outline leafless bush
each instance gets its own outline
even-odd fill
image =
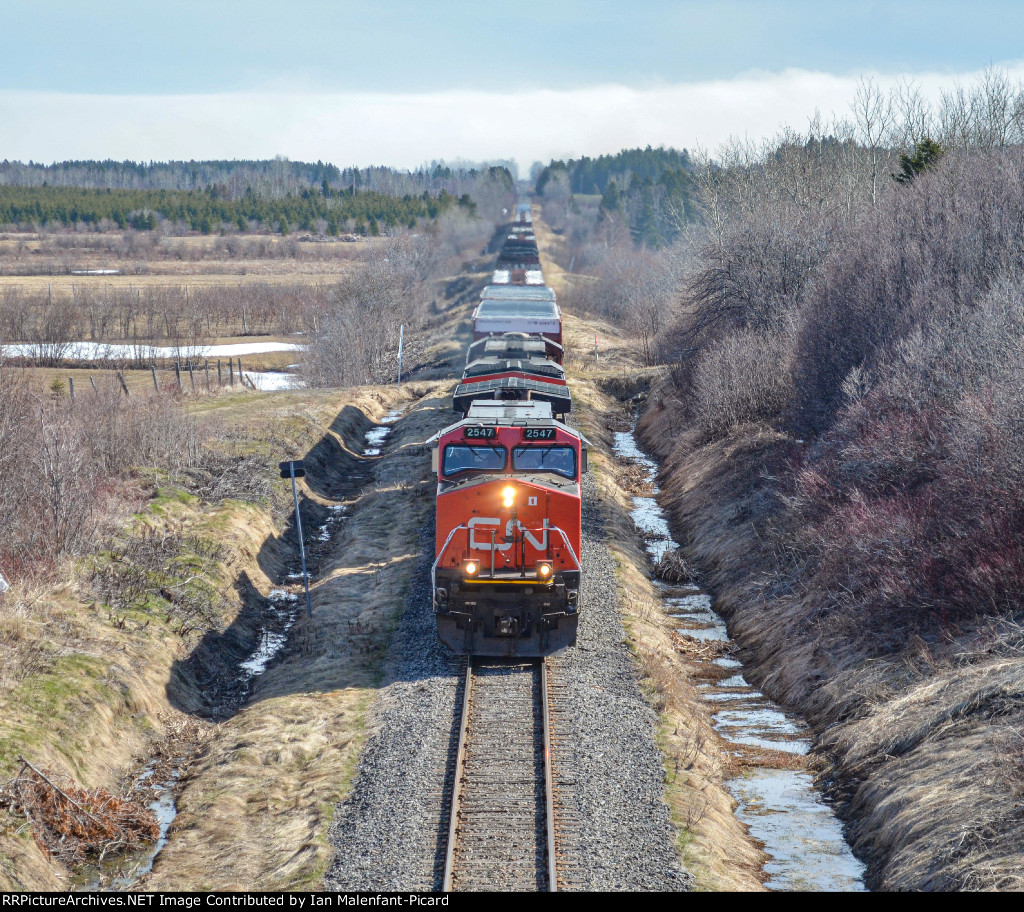
[[[159,605],[168,622],[176,621],[180,635],[195,629],[204,629],[216,622],[224,599],[208,578],[209,571],[223,556],[223,549],[214,542],[192,535],[185,536],[166,530],[159,531],[142,526],[137,533],[108,543],[93,559],[91,584],[96,597],[117,616],[133,611],[149,612]]]
[[[826,428],[842,402],[842,383],[857,365],[867,368],[930,315],[973,304],[983,297],[1001,271],[1024,267],[1024,224],[1015,215],[1024,205],[1023,150],[1014,150],[949,157],[934,172],[919,178],[913,185],[887,197],[878,212],[861,220],[817,276],[813,291],[802,304],[796,354],[797,423],[802,432]]]
[[[396,238],[387,245],[376,248],[361,266],[348,272],[327,295],[326,309],[311,340],[304,365],[308,382],[315,386],[347,386],[391,380],[396,374],[400,332],[404,324],[407,338],[429,315],[428,298],[430,282],[442,278],[453,258],[480,247],[484,226],[463,216],[454,215],[447,219],[440,219],[435,234],[416,238]]]
[[[80,553],[88,548],[107,505],[115,500],[119,476],[129,467],[144,466],[180,471],[195,465],[200,455],[199,436],[194,420],[185,414],[173,397],[160,394],[124,398],[112,393],[80,398],[74,403],[62,396],[47,396],[31,391],[5,370],[0,373],[0,525],[5,531],[0,543],[0,563],[11,576],[20,577],[49,568],[64,555]]]
[[[783,334],[759,333],[747,330],[729,336],[706,350],[701,356],[694,371],[693,396],[696,419],[704,434],[710,438],[724,435],[733,427],[748,422],[769,420],[781,414],[792,395],[790,372],[791,353],[789,337]]]

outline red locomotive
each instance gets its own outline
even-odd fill
[[[585,441],[577,431],[554,419],[548,402],[482,402],[473,403],[466,417],[434,437],[434,467],[438,475],[436,545],[432,581],[439,638],[457,652],[490,656],[543,655],[576,643],[581,573],[581,475],[587,464]]]

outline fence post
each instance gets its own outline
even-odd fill
[[[151,371],[153,384],[155,392],[159,392],[159,388],[157,378],[156,370],[155,366],[151,365]]]
[[[69,376],[69,385],[70,399],[73,405],[75,401],[75,391],[74,380],[73,376]]]
[[[218,385],[219,387],[223,385],[222,378],[222,365],[219,357],[217,360],[217,367]]]
[[[89,380],[91,385],[94,392],[94,393],[98,393],[98,391],[94,380],[92,375],[90,373],[89,378]]]
[[[181,378],[180,365],[176,359],[175,364],[175,369],[177,385],[179,392],[182,388],[181,382]]]
[[[196,391],[193,369],[193,366],[190,358],[187,363],[188,370],[190,378],[191,388],[194,395]]]
[[[229,380],[229,384],[232,388],[234,385],[234,364],[232,358],[228,358]]]
[[[206,358],[204,367],[205,371],[206,390],[208,394],[210,391],[210,367],[209,360]]]
[[[117,375],[119,381],[122,389],[126,397],[130,397],[130,393],[123,375],[122,371],[118,370]]]

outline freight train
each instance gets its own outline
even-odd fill
[[[581,482],[588,463],[587,440],[564,421],[573,406],[563,366],[562,321],[554,291],[544,284],[528,205],[519,205],[498,257],[491,285],[485,288],[473,316],[473,337],[463,375],[453,395],[453,408],[463,417],[428,441],[437,478],[435,559],[430,573],[438,638],[457,653],[486,656],[544,656],[575,644],[580,610],[581,562]]]

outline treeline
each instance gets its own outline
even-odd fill
[[[561,173],[566,175],[571,193],[602,195],[613,180],[621,186],[635,179],[656,182],[667,172],[689,171],[693,167],[688,152],[661,147],[655,149],[649,147],[623,150],[613,155],[604,155],[593,158],[584,156],[579,159],[554,160],[540,172],[536,180],[535,191],[542,196],[547,183]]]
[[[264,197],[252,192],[231,200],[217,185],[207,190],[134,190],[44,186],[32,187],[0,185],[0,226],[104,226],[150,231],[163,223],[205,233],[223,230],[246,232],[258,228],[287,235],[291,230],[316,231],[322,222],[328,234],[336,236],[351,225],[355,233],[377,235],[382,229],[413,228],[421,219],[434,219],[455,206],[475,214],[475,204],[467,194],[457,199],[445,190],[433,197],[427,190],[419,196],[394,197],[372,191],[334,189],[326,185],[277,198]]]
[[[693,165],[687,151],[647,147],[594,158],[551,162],[537,177],[535,189],[545,202],[545,215],[557,225],[570,221],[574,215],[594,226],[601,222],[618,221],[627,227],[635,245],[658,248],[674,242],[685,225],[695,218],[695,197],[692,176]],[[576,195],[601,196],[598,206],[575,199]]]
[[[492,218],[514,195],[513,163],[433,162],[411,171],[380,166],[343,168],[325,162],[307,163],[278,158],[273,160],[230,160],[154,162],[112,161],[66,161],[48,165],[5,161],[0,164],[0,186],[78,188],[100,190],[169,191],[209,191],[221,199],[238,200],[248,197],[270,200],[298,197],[308,191],[346,191],[355,196],[361,191],[395,198],[437,196],[443,192],[456,197],[468,195]]]

